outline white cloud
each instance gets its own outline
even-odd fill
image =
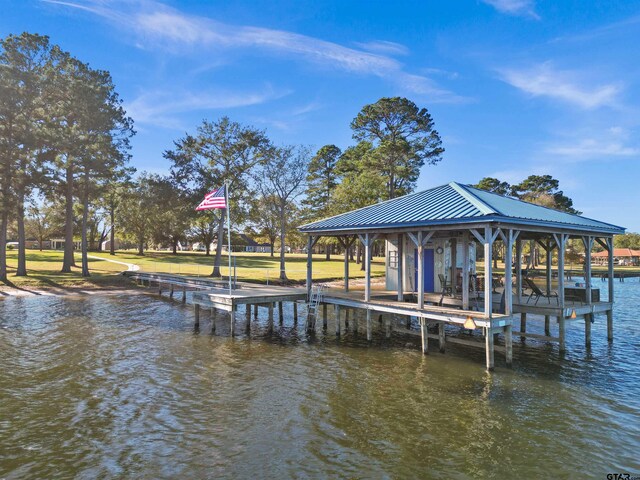
[[[205,48],[210,52],[225,50],[259,50],[298,59],[324,67],[365,75],[372,75],[392,82],[413,93],[429,95],[434,102],[459,102],[461,97],[437,85],[427,77],[406,72],[402,64],[389,56],[392,50],[396,54],[403,50],[404,46],[391,42],[372,42],[365,44],[368,51],[346,47],[339,44],[308,36],[286,31],[248,26],[238,26],[221,23],[202,16],[188,15],[154,0],[143,0],[136,2],[117,0],[110,2],[103,0],[41,0],[49,3],[80,9],[94,14],[109,21],[123,30],[135,34],[135,44],[153,49],[160,48],[180,55],[190,50],[202,55]]]
[[[604,160],[615,158],[619,158],[640,157],[640,147],[628,144],[631,137],[630,133],[625,129],[619,126],[615,126],[591,136],[573,139],[547,147],[545,151],[549,154],[559,156],[573,162],[584,161],[593,159]]]
[[[586,85],[585,75],[577,72],[558,70],[553,67],[551,63],[546,62],[530,68],[520,70],[512,69],[500,71],[503,81],[533,96],[544,96],[554,98],[587,109],[592,109],[606,106],[613,107],[618,106],[618,97],[622,90],[621,85],[612,83],[595,86]]]
[[[174,91],[168,92],[164,91],[146,92],[124,106],[136,123],[148,124],[173,129],[183,129],[178,115],[187,112],[236,108],[264,103],[270,100],[284,96],[289,92],[276,93],[271,88],[267,88],[262,92],[254,92],[240,93],[221,90],[204,92]]]
[[[598,139],[590,138],[586,138],[575,143],[551,146],[546,151],[550,154],[568,157],[576,161],[586,160],[600,158],[640,156],[640,149],[626,145],[622,142],[613,140],[609,141],[602,141]]]
[[[535,4],[533,0],[481,0],[485,3],[493,7],[501,13],[518,16],[528,16],[532,18],[539,19],[539,15],[535,11]]]
[[[368,42],[356,42],[355,45],[367,51],[384,55],[409,55],[409,49],[404,45],[395,42],[379,40]]]

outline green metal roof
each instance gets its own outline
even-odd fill
[[[467,185],[452,182],[444,185],[390,200],[301,226],[300,231],[307,233],[350,231],[377,229],[381,230],[398,228],[490,222],[537,225],[545,227],[611,234],[624,234],[624,228],[584,217],[563,212],[477,189]]]

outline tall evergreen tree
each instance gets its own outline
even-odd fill
[[[366,140],[372,143],[375,148],[375,157],[378,171],[385,177],[389,199],[414,191],[421,169],[425,164],[434,165],[441,161],[444,150],[439,134],[435,129],[434,121],[426,108],[421,109],[408,99],[400,97],[382,98],[373,104],[366,105],[351,123],[354,139],[359,141]]]

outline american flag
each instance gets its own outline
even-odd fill
[[[222,209],[227,208],[226,193],[226,186],[223,186],[207,194],[202,202],[201,202],[196,209],[198,211],[205,210],[218,209]]]

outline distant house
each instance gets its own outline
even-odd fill
[[[65,246],[65,239],[55,238],[50,240],[50,248],[53,250],[63,250]],[[72,243],[74,243],[74,247],[77,251],[81,249],[81,240],[77,240]]]
[[[245,252],[260,253],[271,253],[271,245],[268,243],[258,243],[254,240],[245,234],[240,235],[245,244]]]
[[[623,265],[631,265],[635,266],[640,265],[640,250],[635,250],[628,248],[614,248],[613,258],[614,256],[614,264]],[[600,265],[607,264],[608,260],[608,252],[606,251],[592,253],[593,262]]]
[[[111,241],[110,239],[103,242],[102,243],[101,247],[102,251],[110,251],[111,247]],[[116,250],[120,249],[120,240],[116,238],[114,241],[114,249]]]

